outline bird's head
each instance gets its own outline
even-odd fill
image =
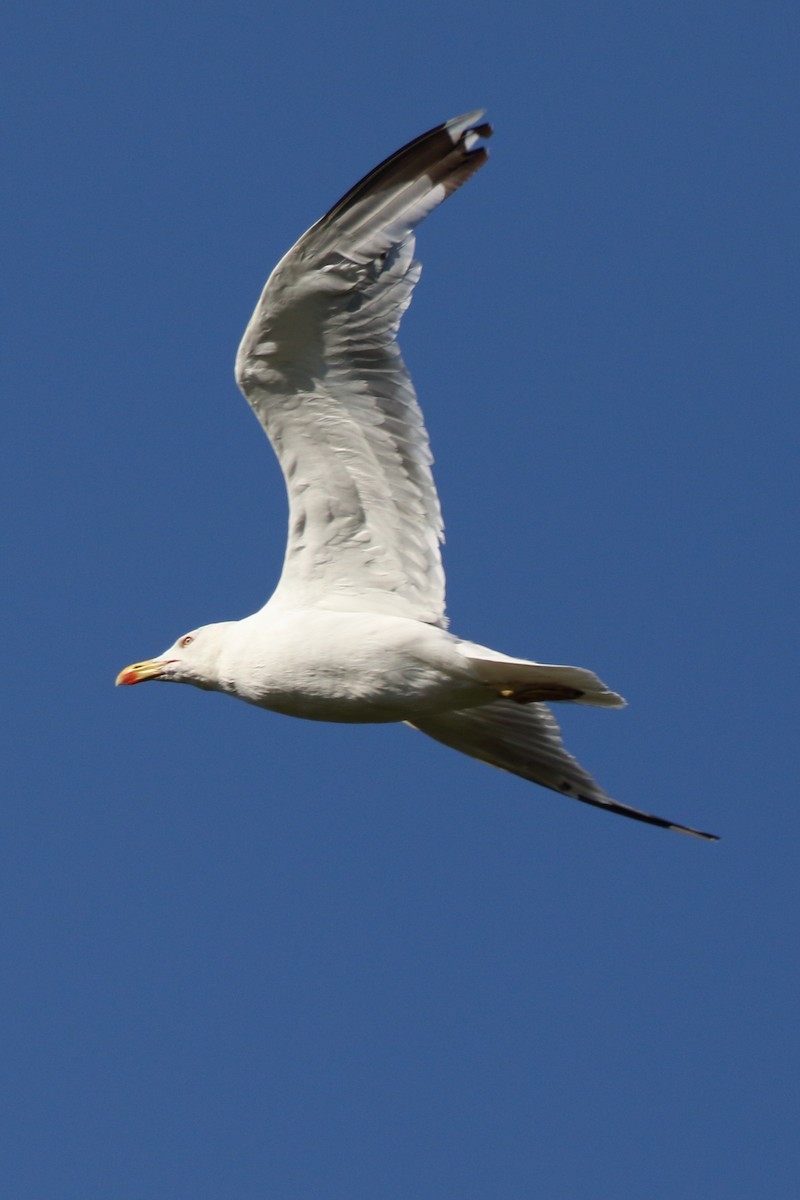
[[[224,622],[201,627],[182,635],[160,656],[132,664],[121,671],[116,679],[116,685],[130,685],[149,680],[156,680],[187,683],[202,688],[214,690],[219,688],[219,659],[227,631],[234,622]]]

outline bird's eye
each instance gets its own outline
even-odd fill
[[[191,644],[194,640],[192,635],[186,635],[180,639],[179,644],[180,647],[183,648]]]

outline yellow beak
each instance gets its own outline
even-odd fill
[[[155,658],[130,665],[120,672],[115,681],[115,686],[135,684],[150,679],[158,678],[163,674],[165,666],[171,661]]]

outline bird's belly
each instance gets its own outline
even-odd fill
[[[385,620],[360,615],[350,620],[343,614],[326,614],[324,621],[315,615],[307,620],[301,637],[283,628],[284,637],[275,639],[259,670],[253,671],[245,681],[239,673],[235,693],[249,703],[285,714],[314,720],[356,723],[410,721],[430,714],[488,703],[497,693],[476,677],[462,656],[455,654],[448,634],[412,621]]]
[[[318,667],[315,673],[301,683],[294,682],[281,686],[279,680],[273,678],[267,691],[241,697],[252,703],[287,715],[313,720],[358,723],[393,722],[408,720],[439,712],[486,703],[495,694],[482,683],[464,683],[445,678],[437,678],[428,670],[408,666],[399,674],[375,676],[370,673],[356,674],[351,667],[346,674]]]

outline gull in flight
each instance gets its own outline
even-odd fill
[[[270,274],[236,356],[236,380],[277,454],[290,499],[288,541],[278,589],[261,610],[243,620],[208,624],[184,634],[161,655],[129,666],[117,676],[117,685],[157,679],[221,691],[263,708],[298,717],[338,722],[404,722],[450,747],[577,800],[636,820],[714,840],[711,835],[616,802],[566,751],[547,701],[616,708],[625,703],[589,669],[517,659],[455,636],[446,628],[444,576],[440,554],[443,526],[422,413],[395,338],[421,269],[414,257],[414,229],[422,219],[485,164],[491,128],[477,111],[447,122],[418,137],[378,165],[301,237]]]

